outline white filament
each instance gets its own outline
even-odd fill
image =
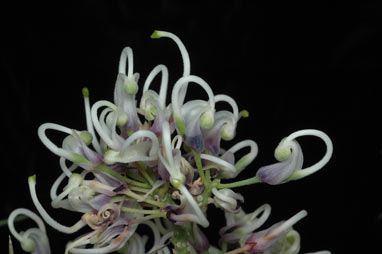
[[[148,90],[152,82],[156,75],[160,72],[162,72],[162,77],[161,82],[159,95],[162,106],[160,107],[165,108],[166,102],[167,91],[168,83],[168,70],[166,66],[161,64],[159,64],[152,70],[146,79],[143,89],[143,93]]]
[[[169,172],[172,177],[176,177],[180,172],[180,169],[176,167],[175,166],[174,160],[171,147],[171,137],[169,123],[166,121],[164,121],[162,125],[162,138],[163,146],[165,150],[165,154],[167,159],[165,163],[168,164],[168,167],[166,167],[169,171]],[[163,158],[160,152],[159,151],[159,156]]]
[[[171,33],[163,31],[157,31],[158,34],[162,37],[167,37],[173,40],[177,45],[180,51],[182,57],[183,63],[183,68],[184,66],[183,73],[183,77],[189,76],[190,74],[190,60],[189,55],[184,45],[180,39],[175,35]],[[187,90],[187,84],[185,84],[182,88],[180,95],[180,100],[181,104],[183,103]]]
[[[255,220],[255,222],[251,224],[248,228],[248,231],[251,232],[263,225],[268,218],[271,212],[271,206],[268,204],[264,204],[258,208],[252,213],[251,213],[249,218],[248,221],[252,221]],[[257,218],[257,216],[261,213],[262,213],[260,218]],[[256,221],[255,219],[256,217]]]
[[[52,186],[50,190],[50,194],[51,200],[53,200],[57,198],[57,190],[62,181],[65,179],[66,175],[63,173],[61,173],[61,174],[55,181]]]
[[[218,157],[211,155],[205,154],[201,154],[200,157],[201,159],[210,161],[222,167],[221,169],[226,172],[233,173],[237,172],[235,166],[228,162]]]
[[[126,153],[127,149],[135,140],[143,138],[148,138],[151,140],[152,144],[151,146],[149,155],[154,159],[157,158],[157,154],[159,149],[159,144],[158,140],[156,136],[152,131],[144,130],[139,130],[130,135],[129,137],[123,144],[120,152],[122,156]]]
[[[42,206],[37,197],[35,186],[36,185],[35,181],[31,179],[31,176],[28,180],[29,188],[33,203],[43,219],[45,220],[45,222],[57,230],[64,233],[69,234],[73,233],[77,231],[86,225],[81,219],[77,223],[70,227],[65,226],[61,224],[56,221],[51,217],[50,216]]]
[[[119,68],[119,73],[126,75],[126,59],[128,62],[128,72],[127,77],[131,78],[133,75],[133,52],[131,48],[129,47],[125,47],[122,52],[120,57]]]
[[[43,123],[38,129],[38,135],[43,144],[52,152],[57,155],[57,156],[66,158],[70,160],[71,154],[70,152],[61,148],[59,148],[47,138],[45,131],[49,129],[60,131],[66,133],[70,135],[73,133],[73,130],[63,126],[57,124],[51,123]]]
[[[227,102],[231,106],[233,111],[232,111],[235,118],[237,121],[239,118],[239,113],[237,104],[234,99],[227,95],[221,94],[217,95],[215,95],[215,103],[222,101]]]
[[[65,159],[66,160],[64,157],[60,157],[59,163],[62,170],[64,174],[68,177],[70,177],[72,173],[71,172],[79,166],[73,163],[70,167],[69,169],[66,165]]]
[[[107,145],[109,147],[115,150],[119,150],[120,149],[120,145],[117,141],[113,140],[109,137],[108,128],[105,131],[105,126],[103,127],[101,126],[99,121],[98,119],[97,112],[99,108],[105,106],[111,108],[114,112],[117,111],[117,106],[112,103],[108,101],[102,100],[101,100],[92,105],[91,114],[94,126],[96,130],[102,139]]]
[[[86,119],[86,123],[88,132],[92,135],[92,144],[97,153],[102,154],[101,148],[94,130],[92,121],[91,117],[90,108],[90,103],[89,98],[88,96],[84,96],[85,111]]]
[[[291,217],[291,218],[284,222],[278,227],[274,229],[270,232],[263,237],[265,237],[269,236],[270,237],[277,236],[281,233],[290,228],[296,223],[307,215],[307,211],[306,210],[302,210],[302,211]]]

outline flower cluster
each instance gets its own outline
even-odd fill
[[[43,220],[50,226],[64,234],[73,234],[86,226],[88,232],[67,243],[65,253],[110,253],[116,251],[120,253],[228,253],[298,253],[300,248],[300,235],[292,226],[308,214],[304,209],[287,220],[280,222],[267,229],[258,230],[270,216],[271,208],[269,204],[264,204],[251,213],[246,214],[241,207],[244,197],[231,188],[258,183],[275,185],[303,178],[322,168],[329,160],[332,154],[332,142],[324,132],[311,129],[297,131],[282,139],[275,151],[275,157],[279,162],[259,169],[254,177],[241,181],[231,182],[256,158],[258,151],[257,144],[251,140],[243,140],[226,150],[221,147],[221,140],[231,140],[235,137],[238,121],[248,116],[247,110],[240,111],[234,99],[224,94],[215,95],[205,80],[190,73],[189,55],[180,39],[172,33],[156,30],[151,37],[156,39],[165,37],[171,39],[180,49],[184,68],[183,75],[172,87],[171,102],[167,105],[168,81],[168,71],[165,65],[157,65],[144,81],[141,98],[137,106],[139,74],[133,71],[133,50],[128,47],[122,50],[113,101],[100,100],[90,105],[88,88],[83,88],[83,94],[87,129],[80,131],[52,123],[42,124],[38,130],[38,135],[45,146],[60,158],[59,163],[62,172],[54,182],[50,190],[51,206],[56,209],[64,209],[79,214],[78,222],[70,226],[63,225],[49,215],[39,200],[36,191],[36,176],[31,176],[28,180],[31,197],[40,216],[27,209],[21,208],[14,210],[9,217],[9,229],[25,251],[33,253],[51,253]],[[326,145],[326,153],[317,164],[304,169],[302,150],[296,139],[307,135],[312,135],[322,139]],[[225,212],[226,224],[219,232],[220,238],[219,246],[212,246],[201,229],[211,225],[205,213],[210,203]],[[14,221],[19,214],[27,215],[39,226],[20,233],[15,230]],[[190,86],[200,86],[205,92],[208,99],[185,100]],[[61,145],[54,144],[46,134],[52,130],[67,134]],[[141,224],[151,229],[153,237],[149,247],[148,238],[137,230]],[[159,73],[161,78],[159,92],[149,88]],[[216,110],[217,103],[227,104],[231,110]],[[240,149],[248,153],[237,159],[237,153]]]

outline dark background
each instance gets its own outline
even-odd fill
[[[37,127],[44,122],[53,122],[77,129],[86,129],[81,88],[86,85],[89,89],[92,103],[100,99],[111,100],[118,68],[119,55],[125,45],[132,47],[134,52],[134,71],[141,74],[141,86],[152,68],[161,62],[169,68],[170,86],[183,74],[180,54],[174,43],[168,39],[151,40],[150,36],[154,29],[169,31],[179,36],[189,51],[191,62],[191,73],[200,76],[209,83],[216,94],[225,93],[237,100],[240,108],[250,111],[250,118],[240,120],[236,140],[253,139],[259,144],[259,156],[237,179],[244,179],[255,174],[257,168],[274,162],[273,150],[282,138],[299,129],[314,128],[324,131],[333,139],[334,153],[329,164],[319,172],[303,180],[276,186],[258,185],[239,189],[246,199],[243,208],[248,212],[268,201],[272,207],[272,213],[265,227],[293,215],[304,208],[310,214],[295,226],[302,236],[301,253],[326,249],[336,253],[375,252],[381,237],[382,214],[379,182],[376,174],[381,168],[381,102],[378,87],[381,83],[380,28],[380,7],[374,2],[343,3],[330,1],[317,1],[301,4],[248,1],[160,1],[79,1],[75,3],[17,3],[1,8],[1,58],[2,132],[1,143],[2,197],[1,218],[6,218],[11,211],[18,207],[33,208],[27,186],[27,176],[37,173],[37,191],[45,207],[49,207],[49,188],[60,172],[57,158],[42,145],[37,136]],[[299,139],[307,166],[314,163],[324,154],[324,144],[318,139],[306,137]],[[223,214],[211,207],[209,213],[212,226],[206,231],[212,243],[216,244],[218,228],[224,225]],[[60,234],[48,228],[53,253],[62,253],[66,242],[75,237]],[[47,208],[53,217],[67,225],[73,224],[80,216]],[[1,227],[1,250],[7,250],[7,227]],[[16,225],[18,229],[26,229],[33,224],[27,222]],[[15,242],[15,249],[19,251],[19,244]],[[58,142],[64,136],[56,135]],[[232,144],[222,143],[227,148]]]

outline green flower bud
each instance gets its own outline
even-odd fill
[[[124,85],[124,89],[127,94],[131,95],[135,95],[138,91],[138,86],[136,82],[132,80],[128,80]]]
[[[92,134],[87,131],[81,131],[79,134],[79,135],[83,142],[87,145],[91,144],[93,138]]]
[[[117,119],[117,125],[120,127],[124,126],[127,122],[128,120],[128,115],[126,113],[122,112],[120,112]]]
[[[205,129],[208,129],[212,127],[214,123],[214,113],[211,111],[207,111],[202,114],[200,118],[200,126]]]
[[[35,244],[33,240],[28,238],[25,238],[21,243],[22,249],[27,252],[31,252],[34,251],[35,248]]]
[[[68,183],[67,187],[78,187],[83,181],[83,176],[79,175],[81,174],[76,173],[72,173],[72,174],[69,179],[69,183]]]
[[[275,158],[279,161],[284,161],[288,159],[290,157],[291,153],[291,149],[289,147],[285,146],[281,146],[279,145],[275,150],[274,154]]]
[[[225,125],[224,125],[221,132],[222,138],[224,140],[228,141],[233,139],[234,135],[234,129],[232,125],[231,124],[227,124]]]
[[[180,175],[180,176],[176,178],[172,177],[170,177],[170,182],[174,187],[178,189],[185,181],[185,177],[184,175]]]

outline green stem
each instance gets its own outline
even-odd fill
[[[136,165],[138,169],[143,176],[150,185],[153,186],[154,184],[153,180],[151,178],[148,174],[145,169],[145,167],[142,163],[138,162],[140,163],[136,163]]]
[[[222,245],[222,252],[225,253],[226,253],[227,249],[227,242],[223,240]]]
[[[218,184],[217,187],[218,189],[229,188],[234,188],[249,185],[259,183],[261,183],[261,180],[255,176],[247,179],[235,182],[229,183],[225,183],[227,184],[222,183]]]
[[[151,188],[151,186],[145,183],[138,182],[136,181],[121,175],[115,171],[114,171],[104,164],[101,164],[93,168],[96,170],[102,171],[117,178],[126,182],[127,183],[129,183],[139,187],[147,188]]]
[[[14,219],[14,222],[17,222],[22,221],[29,218],[28,216],[20,215],[18,216]],[[8,219],[2,219],[4,220],[0,220],[0,227],[8,225]]]
[[[192,150],[198,171],[201,178],[202,182],[205,187],[206,188],[209,183],[210,179],[207,180],[207,179],[203,171],[201,160],[200,156],[198,152],[194,150]]]
[[[217,185],[218,187],[220,181],[219,179],[215,179],[214,181],[205,188],[203,193],[202,194],[203,199],[202,204],[202,206],[206,206],[208,203],[208,199],[211,195],[212,190],[213,188],[217,188]]]
[[[131,208],[125,207],[121,207],[120,210],[124,212],[129,212],[139,214],[156,214],[161,213],[161,210],[157,209],[156,210],[140,209]]]
[[[154,218],[154,220],[155,224],[162,235],[164,235],[168,233],[168,231],[163,225],[160,219],[161,218]]]
[[[122,193],[137,200],[140,200],[144,198],[142,195],[139,195],[129,190],[127,190]],[[151,199],[146,198],[143,202],[156,206],[162,208],[165,204],[166,203],[156,201]]]
[[[130,224],[136,223],[140,223],[144,221],[153,219],[155,218],[166,217],[167,212],[159,212],[161,213],[154,214],[139,218],[133,219],[130,221]]]
[[[132,172],[128,171],[124,174],[128,177],[132,179],[140,182],[144,182],[146,181],[145,178],[139,175],[136,172]]]
[[[138,187],[134,186],[129,187],[131,190],[136,191],[143,193],[146,193],[150,191],[150,189]]]

